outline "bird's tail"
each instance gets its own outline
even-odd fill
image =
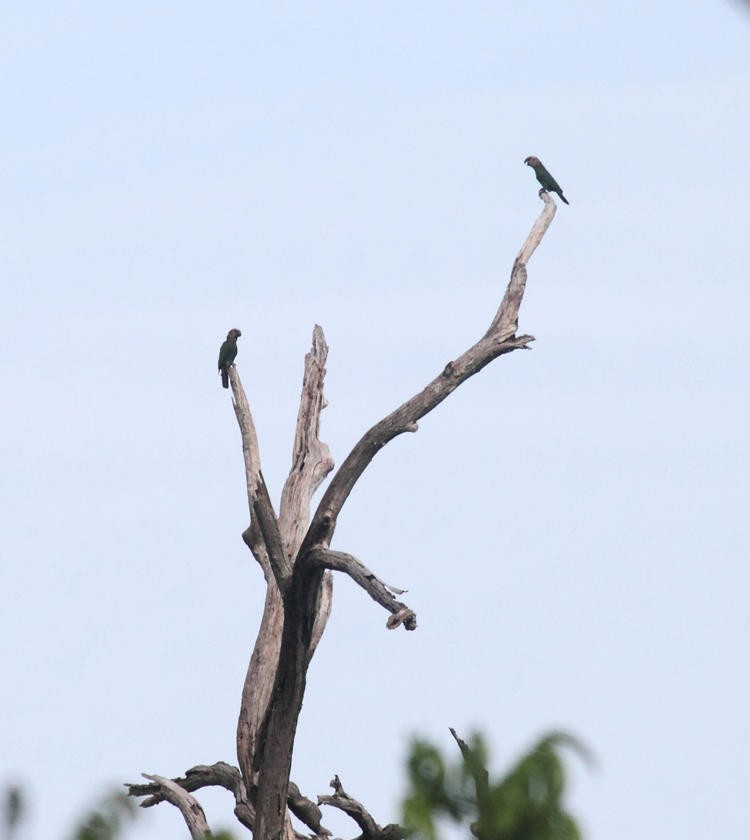
[[[229,389],[228,372],[227,367],[222,367],[221,372],[222,385],[225,389]]]
[[[561,192],[560,195],[561,200],[567,205],[569,205],[569,202]]]

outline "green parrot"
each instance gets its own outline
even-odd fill
[[[524,161],[525,164],[533,168],[535,172],[537,180],[541,185],[543,190],[557,193],[562,201],[567,205],[569,202],[565,197],[561,188],[554,178],[548,171],[537,157],[533,156],[529,156]]]
[[[230,329],[225,340],[220,347],[218,362],[218,369],[221,375],[223,388],[229,388],[228,374],[228,370],[235,360],[238,351],[237,344],[237,338],[241,336],[241,331],[238,329]]]

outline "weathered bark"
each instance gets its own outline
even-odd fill
[[[333,795],[318,796],[318,803],[328,805],[342,811],[347,814],[354,820],[361,830],[360,840],[402,840],[407,836],[404,830],[398,825],[390,824],[384,827],[379,826],[371,815],[360,802],[354,799],[345,792],[337,774],[331,781],[330,786],[335,790]]]
[[[309,562],[311,566],[344,572],[363,588],[376,602],[393,614],[387,623],[387,628],[392,629],[402,622],[408,630],[416,629],[416,615],[404,604],[395,599],[394,594],[402,594],[403,590],[394,589],[378,579],[368,568],[352,555],[327,549],[321,548],[312,549],[307,556]],[[396,615],[400,618],[396,625],[393,620]]]
[[[213,765],[198,765],[187,771],[184,777],[171,779],[188,793],[207,786],[220,786],[232,792],[239,803],[247,798],[244,783],[238,770],[224,762],[218,762]],[[129,794],[134,796],[147,797],[140,803],[143,808],[151,807],[165,800],[164,789],[160,783],[153,782],[149,784],[129,784]],[[147,778],[153,777],[143,774]]]
[[[272,700],[263,724],[264,737],[259,743],[259,764],[263,768],[258,787],[256,831],[263,840],[276,840],[282,836],[287,787],[297,723],[305,688],[307,666],[309,662],[312,622],[314,618],[321,572],[318,565],[333,536],[338,515],[354,485],[379,450],[400,433],[416,430],[418,421],[452,393],[457,387],[500,355],[526,348],[534,337],[526,335],[515,337],[515,330],[526,281],[526,261],[541,240],[554,215],[556,205],[543,193],[544,208],[515,262],[510,281],[501,305],[485,336],[455,360],[448,363],[440,374],[421,391],[370,429],[356,445],[332,479],[317,509],[294,562],[294,571],[289,589],[284,595],[284,629]],[[411,618],[403,623],[407,629],[416,625],[416,620]]]
[[[327,447],[319,438],[320,413],[326,404],[323,389],[328,348],[319,325],[314,328],[311,351],[306,355],[301,399],[295,434],[291,469],[282,492],[279,516],[275,512],[262,475],[258,443],[251,411],[235,366],[229,368],[234,408],[241,433],[251,523],[242,536],[263,571],[267,586],[264,610],[244,684],[237,730],[238,770],[222,763],[193,768],[184,779],[166,780],[154,776],[155,785],[130,785],[130,795],[149,797],[141,804],[146,807],[164,800],[173,801],[183,812],[185,800],[175,800],[174,785],[185,793],[210,783],[226,787],[235,794],[237,820],[252,830],[255,840],[293,840],[296,836],[289,819],[290,808],[318,837],[330,834],[321,823],[320,810],[288,780],[297,725],[305,690],[307,671],[331,610],[332,570],[347,574],[389,613],[388,628],[416,629],[416,614],[396,597],[403,591],[387,585],[353,555],[329,549],[339,515],[350,492],[378,451],[397,435],[418,430],[418,422],[463,383],[497,357],[529,346],[534,336],[516,335],[519,311],[527,278],[526,264],[555,216],[555,204],[546,192],[539,193],[545,206],[516,258],[502,302],[486,333],[471,347],[453,360],[425,387],[365,433],[335,473],[310,520],[311,497],[334,466]],[[379,827],[361,804],[344,793],[337,776],[332,783],[336,794],[317,800],[349,813],[362,830],[362,837],[383,840],[400,836],[399,826]]]
[[[319,440],[320,413],[325,406],[323,387],[328,348],[321,327],[315,326],[311,350],[306,356],[301,397],[296,426],[291,469],[283,488],[278,527],[285,560],[281,573],[274,573],[257,513],[254,497],[257,482],[253,473],[260,475],[260,462],[252,417],[239,377],[234,368],[230,369],[235,409],[242,436],[246,467],[251,526],[243,535],[264,571],[268,585],[263,616],[244,684],[237,733],[238,760],[243,777],[254,798],[258,783],[261,728],[272,693],[283,636],[284,614],[282,588],[286,588],[287,571],[298,550],[307,527],[310,499],[334,465],[327,446]],[[314,618],[316,631],[309,653],[310,657],[322,634],[330,610],[332,583],[329,575],[324,575],[318,583],[318,600]],[[292,831],[287,821],[286,833],[289,837]],[[262,825],[255,831],[262,837]]]
[[[510,280],[498,311],[484,337],[455,360],[447,364],[441,373],[420,392],[374,426],[362,437],[331,480],[316,510],[302,548],[303,552],[317,545],[329,546],[335,529],[338,515],[354,485],[373,458],[390,440],[403,433],[416,431],[418,421],[452,393],[458,386],[499,356],[520,349],[525,349],[535,337],[527,335],[516,337],[518,314],[523,297],[527,276],[526,265],[550,224],[557,207],[545,192],[540,195],[545,205],[515,260]]]
[[[204,840],[211,837],[211,833],[201,806],[186,790],[177,783],[164,777],[144,773],[142,775],[160,786],[164,800],[168,801],[180,810],[188,827],[192,840]]]
[[[253,419],[236,368],[231,366],[229,372],[234,397],[233,404],[241,433],[243,453],[245,464],[248,499],[252,522],[256,524],[260,531],[270,569],[278,587],[283,591],[287,584],[292,572],[292,561],[284,552],[278,521],[261,470],[259,448]]]

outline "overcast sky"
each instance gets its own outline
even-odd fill
[[[309,797],[324,793],[333,774],[384,823],[397,819],[408,737],[418,732],[456,751],[447,730],[486,732],[497,772],[548,729],[563,728],[583,738],[600,760],[592,773],[571,757],[571,805],[590,839],[746,840],[749,724],[748,313],[750,309],[747,159],[750,133],[750,10],[728,0],[613,3],[92,3],[13,3],[2,12],[1,258],[2,492],[0,784],[22,782],[34,809],[25,840],[59,838],[104,789],[148,772],[177,776],[196,763],[235,762],[234,734],[241,688],[262,605],[263,579],[239,536],[248,523],[240,440],[230,401],[215,372],[218,347],[230,326],[243,330],[237,362],[258,426],[265,475],[276,500],[288,470],[303,360],[316,322],[330,345],[322,435],[339,464],[366,428],[418,390],[485,331],[499,304],[514,257],[542,206],[526,155],[539,155],[569,197],[532,260],[519,329],[537,337],[532,350],[500,358],[376,458],[345,506],[334,543],[407,592],[420,624],[416,633],[385,630],[386,614],[348,580],[336,578],[333,615],[310,672],[294,759],[294,778]],[[145,813],[128,839],[182,838],[187,833],[177,811],[166,805]],[[233,825],[229,795],[221,791],[199,795],[214,827]],[[346,838],[358,832],[344,817],[326,813],[326,822]]]

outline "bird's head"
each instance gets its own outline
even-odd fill
[[[234,328],[229,331],[227,335],[227,339],[235,339],[241,336],[242,334],[240,330],[235,328]]]
[[[537,157],[533,156],[528,156],[524,161],[525,164],[533,168],[540,165],[540,161]]]

